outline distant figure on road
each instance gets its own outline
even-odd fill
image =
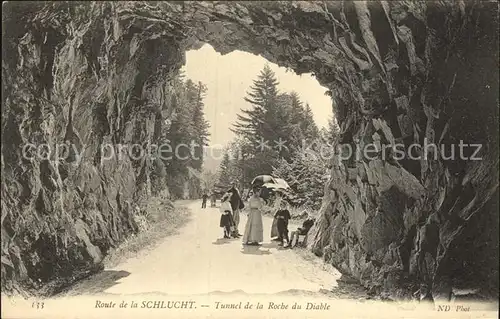
[[[302,227],[299,227],[295,232],[294,230],[291,234],[290,242],[289,243],[285,248],[292,248],[296,246],[298,242],[299,236],[300,235],[305,236],[314,224],[314,219],[311,218],[311,216],[307,216],[309,217],[303,222]]]
[[[224,236],[223,238],[227,239],[231,238],[231,228],[233,227],[234,223],[232,214],[232,210],[230,202],[228,200],[230,196],[229,192],[228,194],[225,194],[221,200],[220,213],[221,211],[220,228],[221,226],[224,230]]]
[[[239,217],[240,210],[244,208],[244,204],[239,192],[237,188],[236,187],[236,182],[231,182],[231,188],[227,192],[232,194],[229,200],[230,201],[232,210],[235,227],[235,236],[241,236],[238,229],[240,220],[240,215]]]
[[[208,196],[205,192],[202,196],[202,208],[206,208],[207,198],[208,200]]]
[[[261,211],[265,204],[264,200],[260,196],[260,190],[258,186],[254,186],[253,190],[253,194],[248,203],[250,209],[243,237],[243,244],[248,245],[257,245],[261,242],[263,242],[263,226],[262,215]]]

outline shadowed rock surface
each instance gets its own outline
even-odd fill
[[[76,270],[84,271],[97,266],[106,250],[137,230],[130,204],[151,194],[151,162],[146,158],[136,162],[126,156],[120,161],[102,161],[101,143],[154,143],[174,109],[170,96],[170,80],[184,63],[184,52],[207,42],[221,53],[241,50],[259,54],[278,65],[289,67],[298,73],[313,72],[321,84],[330,89],[343,143],[358,149],[373,142],[381,147],[398,144],[443,144],[448,157],[451,145],[468,144],[482,144],[481,161],[435,159],[432,150],[423,160],[393,159],[394,152],[378,152],[378,157],[334,161],[319,220],[311,232],[310,249],[369,288],[393,298],[408,298],[418,291],[425,298],[450,298],[453,289],[480,288],[480,296],[498,296],[498,18],[496,2],[445,2],[375,1],[371,2],[226,2],[8,3],[4,4],[2,82],[2,289],[13,290],[18,286],[33,288],[58,276],[70,276]],[[79,160],[73,156],[66,161],[22,159],[22,145],[29,143],[54,145],[66,142],[76,145],[83,155]],[[465,156],[473,155],[474,148],[465,148]]]

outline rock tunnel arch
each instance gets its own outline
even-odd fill
[[[450,145],[462,140],[483,145],[482,160],[478,162],[431,160],[393,162],[388,160],[336,162],[333,168],[320,219],[312,234],[311,248],[341,270],[354,276],[367,286],[407,295],[425,285],[434,298],[446,296],[457,281],[465,260],[470,264],[474,258],[488,260],[487,265],[475,265],[466,272],[479,277],[486,288],[484,294],[498,291],[498,228],[486,226],[498,220],[498,154],[497,31],[498,17],[493,3],[405,2],[299,2],[139,2],[4,4],[4,28],[2,116],[2,152],[2,206],[11,212],[2,224],[11,247],[6,257],[13,268],[2,263],[2,272],[11,281],[33,282],[40,270],[29,266],[20,253],[39,254],[40,244],[53,249],[56,263],[67,265],[78,260],[79,267],[88,268],[98,263],[102,253],[134,230],[127,202],[150,191],[149,161],[134,166],[128,161],[99,168],[99,142],[119,140],[125,142],[157,139],[162,122],[172,111],[168,101],[169,80],[184,63],[184,52],[206,42],[224,54],[236,49],[260,55],[275,64],[293,69],[298,74],[312,71],[321,85],[330,89],[343,142],[362,146],[378,137],[382,144],[422,144],[425,139]],[[58,165],[51,161],[23,162],[19,146],[34,139],[41,143],[55,144],[63,139],[86,147],[81,164]],[[53,232],[49,224],[65,217],[77,231],[62,231],[62,237],[74,240],[79,252],[74,255],[55,252],[63,243],[34,234]],[[68,214],[75,206],[72,202],[82,203],[88,211],[97,209],[99,229],[93,230],[90,222],[81,216]],[[25,224],[16,226],[15,219],[29,214],[47,219],[35,232]],[[474,246],[463,241],[475,235],[482,257],[473,257]],[[119,219],[115,211],[121,211],[125,217]],[[29,238],[26,245],[19,240],[24,237]]]

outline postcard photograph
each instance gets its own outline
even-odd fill
[[[497,1],[459,0],[338,1],[3,1],[2,8],[1,229],[1,317],[7,319],[190,318],[498,318],[499,278],[499,74],[498,37],[499,9]]]

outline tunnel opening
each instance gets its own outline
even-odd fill
[[[198,42],[193,50],[186,51],[185,63],[176,76],[180,85],[189,91],[191,87],[199,87],[203,93],[203,112],[208,123],[207,140],[203,153],[203,164],[192,168],[202,171],[205,176],[225,174],[221,165],[227,153],[229,164],[223,163],[224,167],[235,166],[236,171],[229,169],[233,174],[244,194],[249,194],[250,184],[254,177],[264,174],[272,174],[291,182],[290,173],[276,156],[295,165],[305,165],[297,158],[307,150],[316,149],[320,138],[329,138],[335,135],[331,128],[337,124],[333,121],[332,102],[331,97],[326,94],[327,88],[321,86],[312,73],[303,73],[299,75],[289,68],[281,67],[262,56],[238,50],[227,51],[223,54],[216,51],[210,44]],[[317,199],[303,198],[293,200],[293,205],[312,204],[318,210],[323,193],[322,186],[317,186]],[[187,117],[178,107],[171,124],[176,132],[179,118]],[[178,187],[190,181],[185,179],[172,185],[172,189],[178,189],[176,197],[183,193]],[[316,169],[315,174],[324,176],[327,169],[327,159],[320,164],[324,170]],[[174,94],[176,103],[181,99],[184,91],[178,91]],[[290,186],[296,191],[301,192],[299,182],[293,182]],[[219,177],[219,184],[228,184],[229,177]],[[204,180],[202,192],[211,191]],[[243,122],[245,129],[240,130]]]
[[[298,74],[291,69],[280,66],[261,56],[236,49],[223,55],[219,53],[208,43],[199,43],[200,48],[186,51],[186,62],[180,70],[182,76],[196,83],[200,82],[208,86],[205,98],[205,112],[212,129],[210,136],[212,146],[217,147],[223,146],[230,140],[220,136],[232,135],[230,131],[224,128],[223,122],[234,123],[237,119],[236,114],[243,110],[250,110],[252,105],[244,100],[245,95],[250,89],[254,80],[258,77],[260,71],[267,65],[275,74],[278,84],[278,89],[280,93],[296,92],[304,104],[309,104],[313,113],[315,122],[319,128],[327,127],[328,121],[334,117],[331,97],[326,95],[327,88],[320,85],[312,73],[306,73]]]

